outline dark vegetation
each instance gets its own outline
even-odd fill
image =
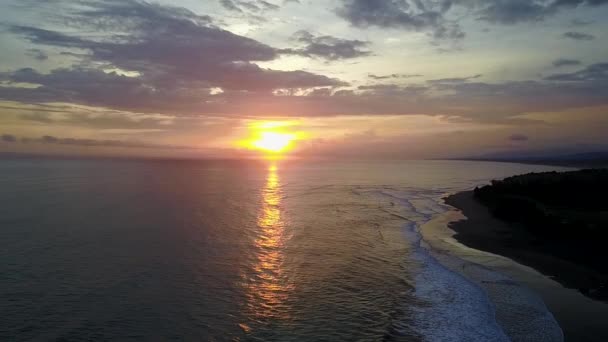
[[[590,169],[581,171],[534,173],[511,177],[498,181],[492,181],[491,185],[475,189],[474,194],[475,198],[488,207],[494,216],[511,224],[514,228],[514,234],[524,233],[532,238],[532,244],[527,246],[567,261],[588,267],[597,272],[596,288],[586,290],[594,292],[587,294],[597,298],[608,299],[608,285],[604,279],[608,279],[608,204],[608,169]]]

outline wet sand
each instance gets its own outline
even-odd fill
[[[525,325],[521,325],[522,318],[512,314],[517,310],[517,300],[505,296],[500,289],[506,286],[522,286],[533,291],[542,299],[559,324],[567,341],[608,341],[608,304],[586,297],[577,290],[564,287],[560,282],[572,281],[581,282],[576,278],[588,276],[585,272],[593,272],[586,268],[534,251],[534,245],[525,233],[515,231],[505,223],[494,218],[487,209],[473,198],[472,191],[468,191],[449,196],[444,202],[462,211],[451,211],[430,222],[421,229],[421,233],[425,239],[438,254],[452,255],[480,266],[496,271],[509,277],[513,283],[503,280],[496,282],[484,280],[464,268],[459,271],[465,276],[474,278],[487,293],[496,306],[497,320],[505,329],[526,330]],[[522,311],[527,315],[526,319],[545,319],[532,307]]]

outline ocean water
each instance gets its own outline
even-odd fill
[[[501,163],[442,161],[363,162],[327,162],[147,161],[0,159],[0,341],[53,340],[78,341],[105,340],[268,341],[509,341],[509,336],[495,319],[495,306],[481,287],[438,261],[417,232],[421,225],[450,209],[440,199],[447,194],[483,184],[489,180],[522,173],[556,169],[551,167]]]

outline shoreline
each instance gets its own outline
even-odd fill
[[[608,329],[604,317],[608,317],[608,304],[585,296],[579,290],[564,287],[561,283],[569,282],[581,285],[578,277],[583,272],[593,272],[585,268],[532,250],[534,246],[530,245],[525,250],[517,250],[513,245],[513,239],[520,239],[519,243],[527,241],[525,236],[521,236],[505,223],[493,217],[486,207],[475,200],[471,191],[463,191],[444,198],[444,202],[457,210],[451,210],[426,225],[420,230],[424,237],[434,249],[438,250],[439,254],[443,252],[508,276],[521,285],[531,290],[539,296],[560,326],[567,341],[608,341]],[[509,311],[503,306],[512,304],[501,302],[500,294],[493,294],[493,286],[481,281],[481,286],[487,291],[489,296],[497,304],[497,316],[501,316],[501,311]],[[507,320],[506,325],[514,323]],[[554,274],[560,277],[550,277]]]
[[[448,227],[449,222],[465,218],[462,214],[454,210],[450,210],[438,216],[421,226],[419,231],[427,248],[434,258],[448,270],[460,275],[479,288],[486,296],[493,309],[496,322],[502,329],[511,341],[528,341],[532,342],[543,341],[551,342],[564,341],[564,333],[558,323],[541,298],[527,287],[514,281],[508,273],[496,266],[501,265],[509,265],[510,260],[500,256],[473,249],[462,245],[452,238],[453,233]]]

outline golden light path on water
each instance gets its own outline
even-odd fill
[[[285,224],[281,210],[281,186],[276,163],[272,163],[269,168],[265,186],[262,192],[262,203],[257,222],[258,234],[254,242],[256,250],[256,258],[253,267],[254,276],[249,281],[247,296],[247,313],[250,318],[258,321],[266,319],[289,319],[286,301],[293,289],[282,269],[284,258],[284,234]],[[240,324],[246,332],[251,329],[247,324]]]

